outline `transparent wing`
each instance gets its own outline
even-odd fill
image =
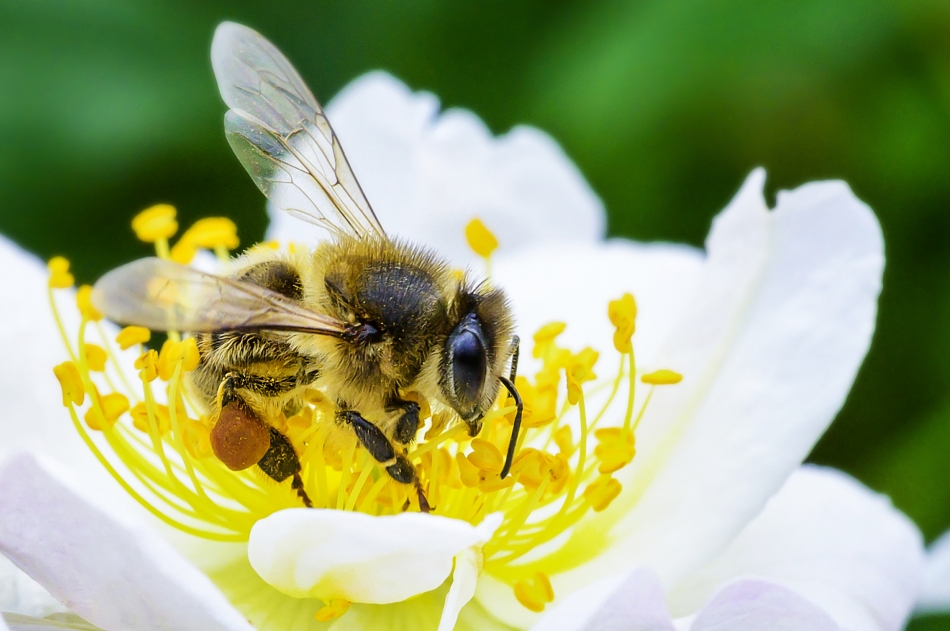
[[[104,275],[93,287],[92,302],[108,319],[124,324],[141,326],[157,331],[209,332],[227,330],[279,330],[305,332],[339,337],[346,332],[346,324],[328,316],[310,310],[276,292],[253,284],[208,274],[164,259],[144,258],[122,266]]]
[[[255,31],[235,23],[223,23],[216,31],[212,47],[212,63],[223,100],[230,108],[225,117],[226,134],[231,147],[262,192],[278,207],[299,218],[334,232],[360,237],[385,234],[355,177],[337,138],[321,108],[290,62],[268,41]]]

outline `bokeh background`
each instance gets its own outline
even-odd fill
[[[322,101],[367,69],[385,68],[414,88],[435,92],[445,105],[471,108],[498,134],[521,122],[536,125],[555,136],[605,201],[611,234],[643,240],[669,240],[701,245],[711,221],[755,165],[768,167],[770,193],[815,179],[842,178],[876,211],[884,229],[888,259],[876,338],[846,406],[810,458],[845,470],[886,494],[919,524],[929,541],[950,527],[950,1],[724,0],[491,0],[195,2],[161,0],[0,0],[0,231],[40,255],[68,254],[79,281],[91,282],[104,270],[146,253],[130,236],[131,214],[159,200],[176,204],[184,223],[209,214],[236,218],[246,244],[264,234],[263,200],[223,139],[221,105],[208,60],[213,27],[226,18],[260,29],[292,59]],[[950,616],[915,620],[913,629],[950,629]]]

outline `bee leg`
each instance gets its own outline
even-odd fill
[[[277,482],[282,482],[288,478],[292,477],[292,487],[306,507],[312,508],[312,503],[304,488],[301,476],[301,466],[297,455],[289,439],[275,428],[269,427],[270,447],[257,464],[262,471]]]
[[[217,421],[210,434],[212,449],[218,459],[232,470],[242,470],[256,464],[270,477],[279,483],[293,476],[292,486],[306,507],[312,507],[312,503],[303,487],[299,460],[288,438],[274,428],[267,426],[236,391],[241,388],[253,388],[258,385],[254,377],[235,372],[228,372],[219,389],[220,412]]]
[[[405,484],[413,483],[419,496],[420,508],[423,512],[429,512],[430,508],[417,477],[413,466],[404,455],[396,453],[395,449],[392,444],[382,431],[377,426],[363,418],[358,412],[349,410],[342,410],[337,414],[340,421],[350,425],[360,442],[375,460],[384,466],[387,472],[395,481]]]
[[[420,406],[416,402],[393,399],[387,407],[387,412],[401,412],[395,426],[393,440],[402,445],[410,444],[414,439],[418,430],[420,422]]]

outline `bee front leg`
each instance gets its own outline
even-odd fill
[[[428,513],[431,509],[419,482],[413,466],[405,456],[396,452],[391,442],[377,426],[363,418],[358,412],[349,410],[341,410],[338,414],[339,421],[350,425],[360,442],[375,460],[384,466],[387,472],[395,481],[405,484],[414,483],[422,512]]]
[[[419,428],[420,422],[420,407],[418,403],[394,398],[387,407],[387,412],[398,413],[399,417],[396,422],[394,431],[393,440],[402,445],[407,445],[413,441]]]

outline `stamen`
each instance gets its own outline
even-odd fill
[[[148,328],[125,326],[114,339],[105,335],[87,285],[76,290],[75,307],[82,317],[75,342],[65,331],[52,290],[73,287],[68,261],[59,256],[49,261],[49,290],[55,318],[71,359],[53,368],[74,426],[95,457],[135,500],[164,522],[190,534],[216,541],[246,541],[255,522],[283,508],[304,506],[300,497],[309,497],[315,507],[385,515],[421,510],[416,487],[395,482],[355,439],[335,424],[336,404],[316,388],[303,393],[304,408],[288,419],[281,414],[265,421],[288,437],[301,462],[300,475],[278,484],[254,467],[235,473],[212,454],[210,436],[216,420],[200,413],[189,397],[188,376],[201,362],[196,339],[171,332],[159,351],[143,347],[152,337]],[[615,328],[612,344],[620,359],[616,374],[602,380],[595,374],[601,353],[588,347],[576,353],[557,344],[566,324],[554,321],[536,332],[531,355],[541,363],[536,375],[518,375],[514,384],[523,405],[521,431],[513,445],[510,473],[504,470],[517,407],[506,390],[482,417],[483,431],[474,439],[449,408],[416,392],[399,392],[400,398],[419,404],[422,427],[417,441],[405,456],[416,469],[418,484],[434,514],[479,523],[488,513],[503,512],[502,525],[482,550],[485,567],[511,587],[518,601],[531,611],[541,611],[555,598],[548,576],[569,569],[598,553],[599,542],[536,556],[538,547],[566,534],[588,514],[607,510],[624,488],[613,475],[636,459],[636,431],[656,386],[677,384],[683,377],[670,369],[638,375],[632,338],[636,328],[637,305],[632,295],[609,302],[607,314]],[[140,213],[132,223],[139,238],[155,244],[157,254],[186,264],[203,247],[226,259],[239,244],[234,223],[216,217],[195,222],[170,248],[168,241],[178,230],[174,207],[161,204]],[[499,242],[480,220],[466,226],[466,237],[473,250],[488,261]],[[344,614],[351,603],[333,599],[313,614],[318,621],[330,621]],[[114,344],[134,360],[135,377],[125,375]],[[99,334],[95,341],[85,339],[90,321]],[[625,401],[623,414],[613,408],[617,399]],[[637,389],[637,379],[648,386],[643,397]]]

